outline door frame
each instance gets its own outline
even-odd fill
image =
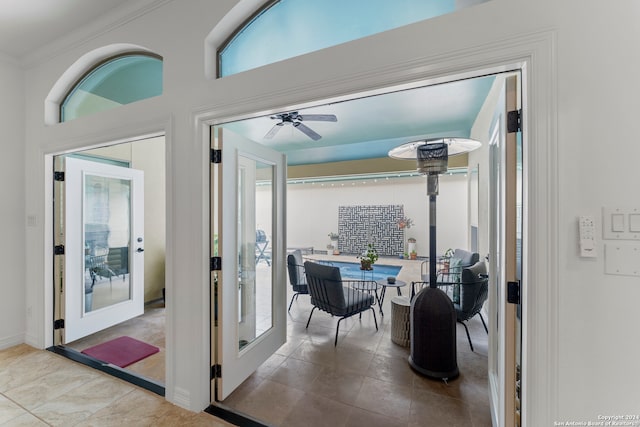
[[[557,412],[558,380],[558,356],[551,351],[557,348],[558,337],[557,324],[558,315],[557,290],[558,276],[557,257],[559,241],[557,232],[558,216],[558,190],[556,185],[558,176],[556,111],[557,101],[555,86],[557,75],[555,57],[555,32],[548,31],[517,36],[509,40],[459,50],[445,57],[426,58],[419,63],[403,64],[391,69],[370,70],[366,75],[349,76],[339,81],[331,81],[263,94],[259,98],[241,99],[231,105],[213,105],[193,112],[194,134],[202,154],[201,175],[203,183],[202,196],[206,201],[210,197],[209,178],[209,127],[227,122],[270,114],[287,109],[299,109],[327,103],[345,101],[358,96],[373,95],[400,88],[404,89],[520,69],[522,75],[523,137],[524,172],[523,177],[523,198],[527,208],[523,215],[523,238],[527,245],[523,249],[523,283],[542,285],[522,287],[523,315],[522,379],[524,386],[522,393],[523,425],[536,425],[538,419],[543,424]],[[203,300],[209,301],[209,269],[208,248],[203,248],[202,265]],[[210,235],[208,220],[209,212],[203,212],[203,234]],[[531,225],[535,225],[535,233],[531,233]],[[203,366],[203,372],[209,369]]]
[[[44,207],[43,221],[44,235],[42,240],[44,244],[42,251],[44,276],[42,281],[44,301],[42,305],[44,314],[42,318],[42,344],[44,349],[53,349],[56,344],[54,325],[54,316],[59,316],[60,304],[54,302],[54,278],[59,272],[57,268],[58,262],[54,262],[54,245],[60,244],[54,234],[54,171],[56,166],[53,162],[57,156],[88,150],[160,137],[164,137],[165,165],[165,214],[166,218],[165,241],[165,284],[167,299],[165,313],[165,323],[171,326],[174,317],[171,294],[173,290],[172,268],[174,234],[172,225],[174,216],[173,203],[172,171],[170,167],[170,154],[172,150],[172,122],[159,120],[151,123],[103,132],[96,136],[69,142],[64,150],[47,150],[41,152],[43,167],[43,193]],[[175,379],[174,372],[169,367],[175,351],[174,339],[170,332],[170,326],[165,326],[165,386],[162,391],[173,390]],[[133,375],[131,381],[135,383],[137,377]],[[168,401],[173,397],[167,392]]]

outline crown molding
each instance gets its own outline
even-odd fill
[[[74,30],[63,36],[18,59],[19,64],[26,69],[30,68],[47,61],[66,52],[79,47],[94,39],[141,17],[173,1],[174,0],[138,0],[132,1],[105,14],[102,17]]]

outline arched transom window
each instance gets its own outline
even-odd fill
[[[489,0],[291,0],[271,0],[234,32],[231,36],[218,50],[218,77],[226,76],[374,34],[423,20],[446,14],[470,5],[484,2]]]
[[[60,123],[77,118],[162,94],[163,79],[162,58],[148,53],[126,53],[106,60],[97,65],[87,73],[73,86],[60,105]]]

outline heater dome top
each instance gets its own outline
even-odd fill
[[[452,138],[442,137],[440,138],[435,138],[425,139],[409,142],[394,148],[388,152],[389,157],[393,158],[406,160],[417,159],[418,156],[417,152],[419,147],[426,145],[433,145],[446,144],[448,149],[448,156],[453,156],[475,150],[481,146],[480,142],[472,139],[464,138]]]

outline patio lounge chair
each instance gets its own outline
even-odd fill
[[[447,268],[441,268],[437,270],[437,282],[443,284],[440,286],[447,286],[447,293],[451,292],[450,296],[455,304],[459,302],[460,285],[463,269],[475,265],[479,260],[479,254],[476,252],[470,252],[463,249],[456,249],[453,254],[448,260]],[[429,281],[429,259],[421,264],[421,280],[428,285]]]
[[[471,319],[477,314],[481,319],[486,332],[488,333],[488,329],[481,312],[483,306],[488,297],[488,279],[486,266],[484,262],[476,262],[473,266],[462,269],[460,288],[459,303],[454,303],[454,307],[456,312],[457,322],[462,324],[465,328],[471,350],[474,351],[468,328],[465,322]]]
[[[289,280],[294,292],[294,294],[291,299],[288,309],[290,311],[294,299],[297,299],[300,294],[309,294],[306,276],[305,274],[301,250],[295,250],[287,256],[287,264]]]
[[[376,330],[378,330],[376,315],[372,306],[375,301],[375,297],[369,293],[352,289],[356,286],[373,290],[377,289],[376,281],[348,280],[342,280],[339,268],[307,261],[304,264],[309,292],[313,306],[306,327],[308,328],[312,315],[316,308],[336,316],[340,317],[337,324],[334,345],[337,345],[340,322],[344,319],[371,309],[373,314]]]

